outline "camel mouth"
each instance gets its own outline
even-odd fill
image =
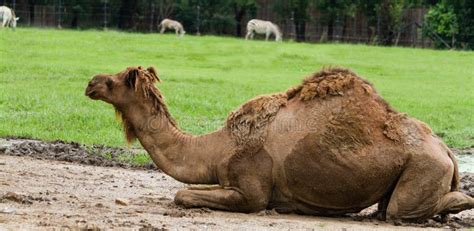
[[[90,98],[95,100],[99,98],[98,93],[96,91],[92,90],[86,90],[85,95]]]

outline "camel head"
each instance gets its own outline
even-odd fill
[[[124,112],[129,108],[139,105],[144,108],[153,115],[163,116],[167,118],[170,123],[175,126],[175,122],[171,117],[165,104],[163,97],[158,89],[154,84],[161,81],[157,75],[155,68],[151,67],[147,68],[140,67],[130,67],[123,71],[116,74],[99,74],[93,77],[89,82],[84,94],[94,100],[101,100],[113,105],[116,110],[117,116],[120,116],[126,133],[127,141],[131,142],[136,137],[133,131],[133,125],[129,123],[130,117],[138,117],[142,118],[146,116],[136,111],[132,114],[124,115]]]
[[[138,67],[130,67],[123,71],[116,74],[99,74],[93,77],[89,82],[85,92],[86,96],[87,96],[94,100],[101,100],[111,104],[119,108],[135,103],[142,102],[153,97],[161,98],[161,95],[159,91],[154,85],[159,79],[154,68],[150,67],[146,69],[140,66]]]

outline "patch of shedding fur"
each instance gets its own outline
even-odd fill
[[[414,119],[410,119],[406,114],[402,113],[389,113],[386,121],[384,125],[384,135],[388,138],[394,141],[402,143],[406,145],[416,145],[420,144],[426,135],[431,134],[431,130],[423,123],[419,123],[419,121]]]
[[[244,104],[239,108],[231,113],[228,118],[226,123],[226,127],[230,132],[231,136],[235,139],[235,142],[239,150],[238,153],[256,152],[260,149],[264,142],[267,132],[267,126],[273,119],[282,106],[286,105],[287,99],[286,94],[275,94],[273,95],[266,95],[255,98]]]
[[[301,88],[302,90],[302,85],[298,85],[300,86],[292,87],[286,91],[286,93],[288,100],[294,98],[299,92],[300,94]]]
[[[302,84],[298,86],[289,89],[286,93],[289,100],[295,97],[299,97],[299,99],[305,101],[317,98],[325,98],[329,96],[343,96],[345,91],[354,87],[356,82],[364,89],[366,93],[370,94],[375,93],[375,91],[370,83],[359,77],[353,72],[347,69],[341,68],[327,68],[315,73],[303,80]]]
[[[402,140],[403,135],[404,135],[401,127],[402,121],[403,120],[407,119],[407,115],[402,113],[389,113],[386,121],[384,125],[384,130],[383,132],[386,137],[394,141],[401,142]]]
[[[371,86],[367,84],[363,84],[361,85],[365,92],[365,93],[370,94],[372,94],[374,91],[372,87],[373,86]]]
[[[349,87],[353,86],[354,80],[358,78],[355,74],[350,71],[346,69],[334,68],[329,69],[325,69],[319,72],[314,74],[308,78],[303,81],[302,87],[300,95],[300,99],[304,101],[313,99],[317,97],[324,98],[328,96],[340,96],[344,95],[344,91]]]
[[[413,120],[417,121],[419,125],[424,133],[425,134],[433,134],[432,129],[425,123],[419,120],[415,119],[413,119]]]

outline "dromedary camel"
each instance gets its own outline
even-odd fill
[[[325,69],[306,78],[301,84],[282,93],[262,96],[252,99],[230,114],[223,128],[207,135],[193,136],[181,132],[170,114],[159,90],[155,85],[159,79],[154,68],[130,67],[115,75],[103,74],[97,75],[89,82],[85,94],[95,100],[101,100],[113,105],[121,117],[128,142],[138,138],[157,166],[168,175],[183,183],[215,185],[194,187],[180,190],[175,197],[175,203],[187,207],[206,207],[228,211],[251,212],[273,208],[280,212],[290,212],[319,215],[335,215],[356,212],[379,202],[379,213],[388,219],[424,220],[438,214],[454,213],[474,207],[474,199],[458,191],[458,169],[453,154],[443,142],[422,122],[395,111],[379,96],[372,85],[349,70],[337,68]]]

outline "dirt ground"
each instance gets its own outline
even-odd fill
[[[259,213],[247,214],[217,211],[206,209],[185,209],[175,206],[172,199],[177,190],[187,186],[167,176],[152,166],[134,166],[120,163],[112,157],[103,158],[88,154],[80,145],[60,142],[52,143],[36,142],[19,142],[7,147],[0,145],[0,230],[19,230],[63,228],[70,229],[109,229],[113,228],[128,229],[146,228],[155,229],[209,229],[213,230],[232,229],[246,230],[317,229],[351,230],[388,229],[416,229],[424,227],[437,228],[463,228],[474,227],[474,209],[451,216],[446,224],[433,219],[421,224],[395,224],[378,221],[369,217],[369,213],[374,211],[374,206],[359,213],[337,218],[279,214],[274,211],[263,211]],[[474,174],[463,174],[462,189],[473,196],[474,192]],[[55,157],[63,161],[51,161]],[[95,166],[93,165],[103,165],[112,167]]]

